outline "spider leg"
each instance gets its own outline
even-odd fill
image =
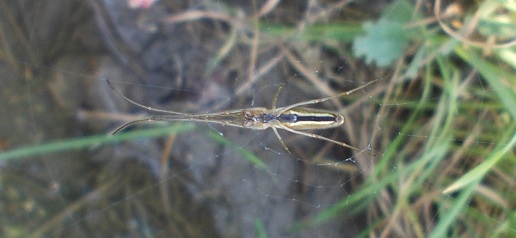
[[[283,87],[286,84],[281,84],[276,93],[272,103],[272,110],[270,111],[274,112],[276,109],[277,100],[279,96],[281,91],[282,91]],[[290,151],[282,139],[278,132],[276,127],[271,127],[273,130],[276,136],[277,137],[284,148],[290,155],[291,153]]]
[[[157,121],[153,118],[155,117],[150,117],[152,118],[147,118],[133,121],[126,123],[119,127],[110,134],[114,135],[128,127],[133,126],[131,125],[138,124],[144,122],[148,122]]]
[[[371,81],[356,88],[348,91],[337,94],[333,96],[317,99],[315,99],[303,102],[296,103],[279,109],[278,113],[277,114],[279,115],[288,110],[297,107],[305,105],[316,104],[324,102],[331,99],[349,95],[370,85],[379,81],[383,79],[384,78],[378,78],[378,79]]]
[[[277,130],[276,127],[271,127],[273,130],[275,134],[286,151],[290,154],[292,153],[290,151],[282,139]]]
[[[280,128],[284,129],[290,132],[297,134],[302,135],[313,138],[327,141],[343,147],[344,147],[361,152],[364,151],[360,149],[349,145],[343,142],[338,141],[319,135],[311,133],[309,133],[301,131],[294,130],[285,126],[282,125]]]
[[[279,96],[281,91],[282,91],[284,85],[285,85],[284,83],[280,85],[276,93],[272,103],[272,110],[273,112],[276,108],[276,106],[277,100]]]
[[[125,96],[114,88],[114,87],[109,80],[106,80],[106,81],[112,90],[117,94],[127,101],[134,105],[147,110],[151,111],[164,113],[168,114],[181,115],[188,115],[187,113],[183,113],[165,110],[155,108],[147,106],[144,105],[132,100]],[[115,131],[118,132],[119,130]]]

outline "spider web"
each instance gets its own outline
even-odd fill
[[[1,112],[5,120],[14,122],[1,128],[5,148],[95,134],[106,134],[125,122],[154,114],[123,100],[107,84],[108,79],[122,95],[146,106],[179,112],[202,113],[254,107],[271,108],[278,88],[284,87],[277,100],[277,107],[337,94],[378,78],[383,80],[347,96],[308,107],[337,111],[346,117],[345,124],[340,128],[310,132],[349,144],[363,150],[358,152],[316,139],[279,130],[282,139],[293,153],[287,153],[271,130],[259,131],[223,126],[213,123],[196,123],[189,130],[159,138],[140,138],[115,144],[94,145],[85,150],[46,154],[2,164],[3,208],[12,227],[1,227],[6,235],[97,236],[112,234],[119,236],[219,236],[256,237],[262,232],[271,237],[327,237],[356,236],[368,227],[369,222],[397,198],[397,188],[381,189],[374,186],[391,177],[378,175],[382,166],[393,174],[406,172],[397,159],[410,161],[414,158],[428,159],[422,151],[413,149],[419,146],[431,148],[440,139],[449,146],[466,144],[470,150],[449,154],[458,170],[456,177],[472,168],[467,160],[477,156],[475,149],[504,146],[491,136],[501,132],[493,128],[480,128],[478,121],[461,122],[464,131],[473,128],[470,136],[443,136],[430,126],[420,122],[422,130],[405,129],[404,124],[420,102],[425,86],[403,78],[396,70],[382,71],[355,62],[330,40],[325,47],[301,41],[284,44],[266,34],[278,19],[287,16],[285,21],[299,20],[298,33],[309,23],[330,21],[338,13],[327,9],[343,9],[347,2],[337,2],[327,5],[315,1],[297,2],[292,6],[269,6],[277,11],[262,18],[267,29],[257,39],[252,20],[237,17],[266,9],[267,4],[256,6],[233,6],[240,11],[230,20],[208,13],[228,11],[223,4],[201,2],[176,4],[165,0],[159,8],[131,10],[116,2],[92,0],[87,4],[73,2],[3,3],[2,9],[16,9],[27,14],[13,12],[12,18],[28,19],[19,28],[29,36],[13,54],[22,57],[2,62],[2,71],[14,77],[1,80],[9,90],[1,97],[14,109]],[[483,104],[491,105],[490,90],[475,73],[460,81],[461,97],[472,97]],[[375,204],[355,202],[356,193],[380,193]],[[433,91],[425,98],[437,107],[449,98]],[[507,207],[512,205],[504,199],[510,192],[490,198]],[[466,112],[485,120],[497,120],[477,110]],[[127,133],[159,126],[141,124],[127,129]],[[429,233],[438,215],[433,215],[422,229]],[[393,138],[398,138],[406,147],[392,146]],[[425,107],[421,114],[440,114]],[[477,85],[470,94],[465,93],[467,85]],[[430,192],[442,191],[442,184],[437,184]],[[358,189],[367,180],[371,189]],[[484,210],[472,209],[488,219]],[[419,183],[418,179],[408,176],[402,178]],[[55,17],[54,8],[60,9],[61,16]],[[451,203],[461,199],[447,195]],[[172,123],[186,128],[191,123]],[[198,16],[211,17],[216,21],[204,20]],[[364,213],[366,204],[375,207]],[[76,29],[70,32],[58,33],[69,28]],[[67,19],[64,27],[58,19]]]

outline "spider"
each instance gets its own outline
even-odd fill
[[[150,111],[164,113],[161,115],[155,115],[150,117],[129,122],[117,128],[112,134],[115,134],[132,125],[145,122],[166,121],[191,121],[215,123],[237,127],[258,130],[272,129],[282,145],[289,154],[290,151],[278,133],[278,129],[282,129],[293,133],[327,141],[357,151],[363,151],[353,146],[316,134],[303,131],[306,130],[312,130],[325,129],[337,127],[344,123],[344,117],[337,112],[303,107],[303,106],[321,103],[337,97],[346,96],[351,94],[381,80],[380,78],[362,85],[354,89],[332,96],[295,103],[284,107],[276,108],[276,103],[283,86],[280,86],[273,100],[272,108],[268,109],[264,107],[257,107],[224,111],[220,112],[199,114],[192,114],[158,109],[140,104],[128,98],[116,90],[109,81],[107,81],[112,90],[129,102],[137,106]]]

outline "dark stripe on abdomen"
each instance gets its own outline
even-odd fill
[[[336,117],[330,116],[300,116],[296,114],[283,114],[279,116],[278,120],[281,122],[287,123],[304,122],[311,122],[309,121],[316,122],[334,122],[336,121]]]
[[[297,116],[297,121],[307,121],[324,122],[334,122],[336,121],[336,117],[328,116]]]

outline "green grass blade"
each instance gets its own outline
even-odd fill
[[[4,152],[0,154],[0,161],[4,161],[49,153],[81,149],[100,145],[120,142],[144,137],[148,138],[165,136],[171,133],[178,133],[188,131],[195,127],[191,124],[177,124],[167,127],[162,127],[121,133],[114,135],[109,134],[89,136],[85,137],[66,139],[66,140],[40,144],[27,146],[22,147]]]
[[[443,217],[439,219],[439,222],[429,237],[432,238],[443,237],[447,237],[448,231],[450,227],[455,223],[458,215],[461,214],[468,205],[468,200],[470,199],[473,192],[477,184],[479,183],[480,179],[476,179],[475,183],[471,183],[467,186],[465,190],[461,192],[460,196],[456,199],[454,203],[450,205],[444,201],[442,201],[439,203],[441,206],[441,210],[440,214],[443,214]]]
[[[468,50],[461,46],[455,48],[457,54],[479,71],[482,76],[483,76],[490,86],[495,92],[503,104],[515,121],[516,119],[516,96],[515,92],[510,89],[512,88],[505,85],[504,86],[505,82],[510,83],[516,83],[516,75],[515,75],[503,70],[498,66],[488,62],[479,57],[472,51]]]
[[[236,146],[230,141],[225,138],[219,134],[212,131],[208,132],[208,137],[218,143],[229,147],[230,148],[235,150],[240,154],[247,160],[259,168],[270,172],[267,165],[258,157],[254,154],[248,150],[245,149],[241,147]]]
[[[262,221],[258,219],[256,219],[254,224],[257,235],[258,238],[267,238],[267,236],[266,229]]]
[[[489,156],[488,156],[486,160],[463,176],[446,188],[443,192],[445,194],[450,193],[462,188],[468,184],[472,182],[482,178],[503,158],[505,154],[511,150],[515,146],[516,142],[516,133],[515,135],[516,126],[512,126],[512,128],[508,129],[506,135],[503,136],[506,138],[512,135],[513,136],[509,143],[506,144],[502,143],[506,140],[501,140],[499,145],[503,145],[503,148],[495,148],[493,153]]]

